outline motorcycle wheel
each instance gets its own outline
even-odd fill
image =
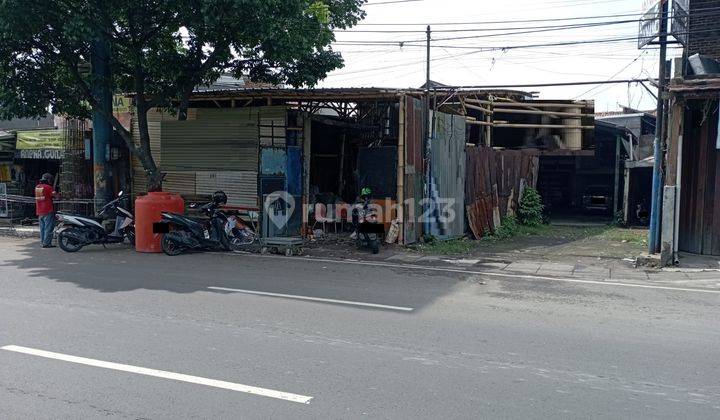
[[[373,240],[371,244],[373,254],[378,254],[379,252],[379,244],[378,240]]]
[[[161,248],[164,253],[169,256],[176,256],[181,254],[184,250],[184,248],[174,241],[168,235],[164,235],[161,241]]]
[[[135,235],[135,231],[133,227],[127,227],[126,230],[125,234],[127,238],[129,243],[134,247],[135,247],[136,236]]]
[[[76,252],[83,248],[84,244],[78,242],[67,234],[68,231],[62,231],[58,236],[58,244],[61,249],[66,252]]]
[[[226,251],[230,251],[232,250],[230,240],[228,236],[225,232],[221,232],[220,237],[220,244],[221,250]]]

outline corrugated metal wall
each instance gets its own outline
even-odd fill
[[[240,170],[249,171],[256,170],[258,163],[258,133],[257,122],[234,120],[234,115],[229,114],[226,119],[221,119],[186,121],[162,121],[161,126],[161,159],[163,171],[201,171]]]
[[[465,229],[465,209],[464,205],[465,185],[465,167],[466,163],[465,150],[466,124],[463,116],[440,113],[435,113],[436,126],[435,135],[431,142],[431,166],[432,180],[431,197],[436,204],[437,211],[432,213],[430,224],[431,234],[440,239],[447,239],[464,235]],[[452,211],[443,211],[444,207]]]
[[[151,152],[155,160],[157,167],[161,166],[160,146],[161,144],[161,121],[176,120],[177,116],[158,108],[148,111],[147,117]],[[140,162],[134,155],[132,158],[133,182],[133,194],[138,195],[147,193],[147,178],[144,170]],[[138,123],[134,113],[132,117],[131,131],[136,147],[140,146]],[[194,119],[196,116],[196,110],[188,110],[188,119]]]
[[[470,146],[466,148],[466,165],[465,198],[466,212],[469,226],[476,239],[491,233],[499,226],[501,219],[509,214],[513,214],[518,207],[521,189],[525,186],[536,188],[539,164],[539,153],[537,149],[510,150],[495,150],[489,147],[482,146],[478,147]]]
[[[285,147],[286,107],[270,107],[236,108],[189,108],[187,121],[177,121],[177,116],[160,110],[148,112],[148,116],[151,141],[151,150],[158,166],[167,174],[163,186],[163,190],[189,196],[210,194],[218,189],[227,192],[229,204],[254,207],[258,205],[259,143]],[[133,159],[135,194],[142,194],[147,192],[144,170],[137,159]],[[133,133],[137,133],[137,121],[133,118]]]

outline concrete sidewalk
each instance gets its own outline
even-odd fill
[[[404,253],[397,254],[384,258],[384,262],[417,265],[425,265],[435,267],[458,268],[473,271],[510,275],[574,279],[589,281],[618,282],[636,284],[648,284],[666,286],[711,289],[720,291],[720,272],[713,270],[708,271],[675,269],[669,270],[646,270],[634,267],[633,263],[629,261],[614,261],[600,260],[594,264],[588,260],[571,263],[566,263],[530,260],[499,261],[491,259],[467,258],[452,258]]]

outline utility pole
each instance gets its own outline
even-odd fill
[[[425,172],[425,206],[429,208],[431,201],[431,146],[430,115],[430,85],[431,81],[430,76],[431,46],[431,28],[429,24],[426,29],[426,79],[424,96],[423,119],[423,129]],[[429,218],[424,221],[425,229],[425,233],[428,234],[430,230]],[[430,211],[425,211],[423,214],[428,215]]]
[[[110,57],[110,47],[107,41],[103,39],[101,34],[91,43],[91,62],[92,80],[91,84],[93,96],[97,102],[92,111],[93,139],[93,172],[95,214],[111,199],[110,180],[110,172],[108,164],[109,158],[110,142],[114,131],[107,116],[112,113],[112,95]]]
[[[657,110],[654,144],[654,160],[652,184],[650,223],[648,246],[648,251],[651,255],[660,251],[660,231],[662,202],[663,178],[662,173],[663,155],[662,151],[663,143],[663,127],[665,116],[665,112],[664,93],[666,85],[666,64],[667,46],[668,0],[661,0],[659,42],[660,47]]]

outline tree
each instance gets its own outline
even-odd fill
[[[141,162],[148,176],[149,190],[160,190],[162,178],[150,150],[147,114],[153,108],[183,106],[197,85],[212,83],[225,72],[259,81],[288,84],[297,87],[315,84],[329,72],[344,65],[340,54],[332,50],[333,30],[351,27],[364,17],[361,7],[365,0],[0,0],[0,118],[31,117],[45,114],[49,105],[57,113],[77,118],[87,118],[92,108],[100,109],[98,100],[92,94],[93,81],[88,70],[93,42],[103,42],[109,45],[113,79],[99,82],[109,84],[115,92],[132,93],[136,110],[139,144],[135,145],[129,131],[112,115],[105,116]]]

